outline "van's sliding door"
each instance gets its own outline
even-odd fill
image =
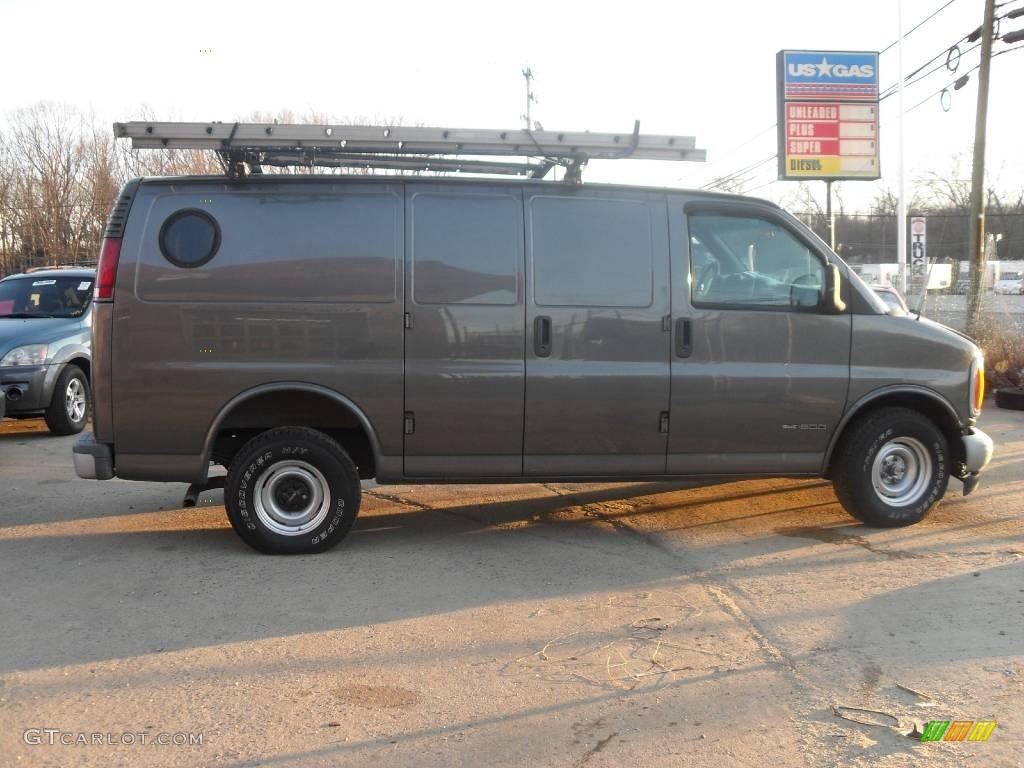
[[[533,476],[632,476],[665,472],[668,424],[670,368],[668,227],[664,194],[567,189],[527,195],[527,296],[526,401],[524,471]]]
[[[524,337],[525,311],[522,191],[501,187],[408,184],[406,195],[406,319],[405,342],[404,465],[405,475],[431,477],[487,476],[496,477],[522,475],[524,380]]]

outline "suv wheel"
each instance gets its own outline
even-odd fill
[[[923,519],[945,493],[948,484],[950,468],[947,442],[943,434],[930,419],[915,411],[903,408],[884,408],[869,414],[853,425],[845,437],[834,462],[832,475],[836,494],[845,511],[866,524],[881,527],[897,527],[913,524]]]
[[[59,375],[48,407],[45,413],[45,421],[51,433],[57,435],[68,435],[80,433],[87,423],[91,399],[88,380],[84,372],[77,365],[67,364]]]
[[[347,454],[336,441],[311,428],[283,427],[269,430],[248,441],[233,458],[229,466],[225,490],[225,506],[232,526],[245,542],[259,551],[269,554],[304,554],[321,552],[331,548],[343,539],[356,519],[361,497],[361,489],[357,469]]]

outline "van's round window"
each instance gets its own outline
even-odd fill
[[[174,212],[162,225],[159,238],[160,249],[166,259],[176,266],[188,268],[201,266],[214,257],[220,245],[220,231],[214,218],[204,211],[193,209],[187,209]]]

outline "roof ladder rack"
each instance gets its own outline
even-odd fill
[[[541,179],[554,167],[565,168],[565,181],[580,184],[583,167],[591,160],[636,159],[704,162],[706,151],[696,148],[694,137],[663,135],[640,135],[638,120],[631,132],[622,134],[514,129],[509,130],[384,126],[318,125],[263,123],[202,123],[137,121],[113,124],[115,138],[130,138],[134,149],[203,149],[217,151],[230,177],[262,172],[263,166],[344,167],[415,171],[521,175]]]

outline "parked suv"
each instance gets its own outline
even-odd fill
[[[90,399],[91,343],[91,304],[96,270],[63,268],[14,275],[0,280],[0,387],[6,397],[6,416],[20,418],[43,416],[52,434],[67,435],[81,432],[88,421]]]
[[[535,181],[257,175],[241,178],[135,179],[121,192],[103,243],[94,311],[94,431],[73,448],[79,476],[192,483],[191,493],[209,486],[211,465],[226,466],[225,506],[233,527],[246,542],[263,552],[318,552],[335,545],[351,528],[360,504],[360,477],[387,483],[649,480],[655,478],[829,477],[845,510],[871,525],[896,526],[918,522],[938,502],[953,475],[970,493],[992,452],[992,441],[975,426],[984,390],[981,350],[968,338],[933,322],[889,315],[887,306],[812,232],[777,206],[754,198],[687,191]]]

